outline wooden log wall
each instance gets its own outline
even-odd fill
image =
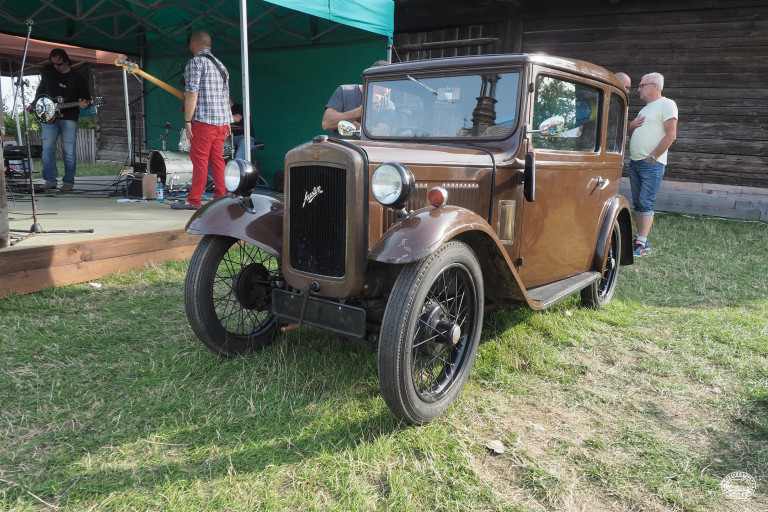
[[[679,109],[678,138],[671,149],[665,178],[672,180],[768,188],[768,174],[765,170],[768,154],[768,91],[765,84],[768,73],[768,3],[763,0],[648,0],[640,2],[594,0],[575,2],[568,0],[551,0],[547,2],[521,1],[519,16],[475,26],[395,35],[395,48],[402,60],[470,54],[502,53],[512,51],[547,54],[582,59],[599,64],[615,72],[624,71],[632,77],[633,89],[630,98],[630,120],[643,107],[635,89],[643,74],[654,71],[665,75],[664,95],[677,101]],[[466,39],[494,40],[476,45],[468,45]],[[452,49],[438,44],[457,40]]]
[[[97,157],[98,161],[129,163],[131,159],[128,153],[129,143],[129,136],[127,131],[123,72],[121,66],[94,68],[94,78],[96,95],[104,97],[104,104],[99,108],[96,129],[96,136],[98,148]],[[135,143],[140,148],[145,137],[144,101],[140,100],[132,104],[130,108],[131,124]],[[136,100],[142,94],[142,85],[134,76],[128,75],[128,92],[129,102]],[[135,63],[138,59],[130,58]]]
[[[459,56],[507,53],[516,51],[507,47],[506,30],[506,22],[491,24],[484,24],[450,28],[416,33],[394,34],[394,49],[392,61],[397,62]]]
[[[522,37],[524,50],[580,58],[600,64],[614,71],[625,71],[631,76],[635,87],[644,73],[655,71],[665,76],[664,95],[675,100],[679,109],[678,139],[671,148],[665,177],[673,180],[759,187],[768,187],[768,174],[764,171],[768,152],[768,91],[765,86],[768,69],[768,4],[764,1],[717,1],[669,1],[621,2],[615,6],[596,1],[588,12],[574,8],[572,2],[563,2],[558,8],[526,13]],[[644,105],[634,87],[630,99],[630,120]]]

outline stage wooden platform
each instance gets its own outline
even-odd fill
[[[186,210],[171,210],[170,205],[176,201],[168,200],[161,203],[154,200],[140,202],[128,201],[123,196],[113,196],[112,177],[78,179],[75,192],[68,194],[53,192],[36,194],[37,222],[44,231],[74,231],[65,233],[55,232],[38,233],[21,240],[33,228],[32,203],[29,194],[8,194],[9,222],[13,245],[0,249],[0,296],[30,293],[50,287],[90,281],[113,273],[147,266],[174,259],[190,258],[200,240],[199,236],[186,234],[184,227],[193,212]]]

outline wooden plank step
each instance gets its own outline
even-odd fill
[[[13,293],[20,294],[35,292],[51,286],[61,286],[89,281],[114,273],[144,267],[174,259],[183,259],[191,257],[201,237],[188,234],[182,230],[173,230],[90,241],[14,250],[0,253],[0,297]]]

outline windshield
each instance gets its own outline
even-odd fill
[[[445,138],[484,138],[495,139],[507,137],[516,125],[520,72],[506,73],[488,72],[484,73],[434,77],[413,74],[397,80],[375,81],[368,82],[364,121],[364,131],[371,138],[388,137],[428,139]]]

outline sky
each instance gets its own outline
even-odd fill
[[[10,111],[13,105],[15,88],[12,86],[14,79],[5,76],[0,78],[0,86],[2,93],[3,109],[6,111]],[[32,75],[26,78],[29,80],[29,86],[27,89],[27,97],[32,98],[39,82],[39,75]]]

